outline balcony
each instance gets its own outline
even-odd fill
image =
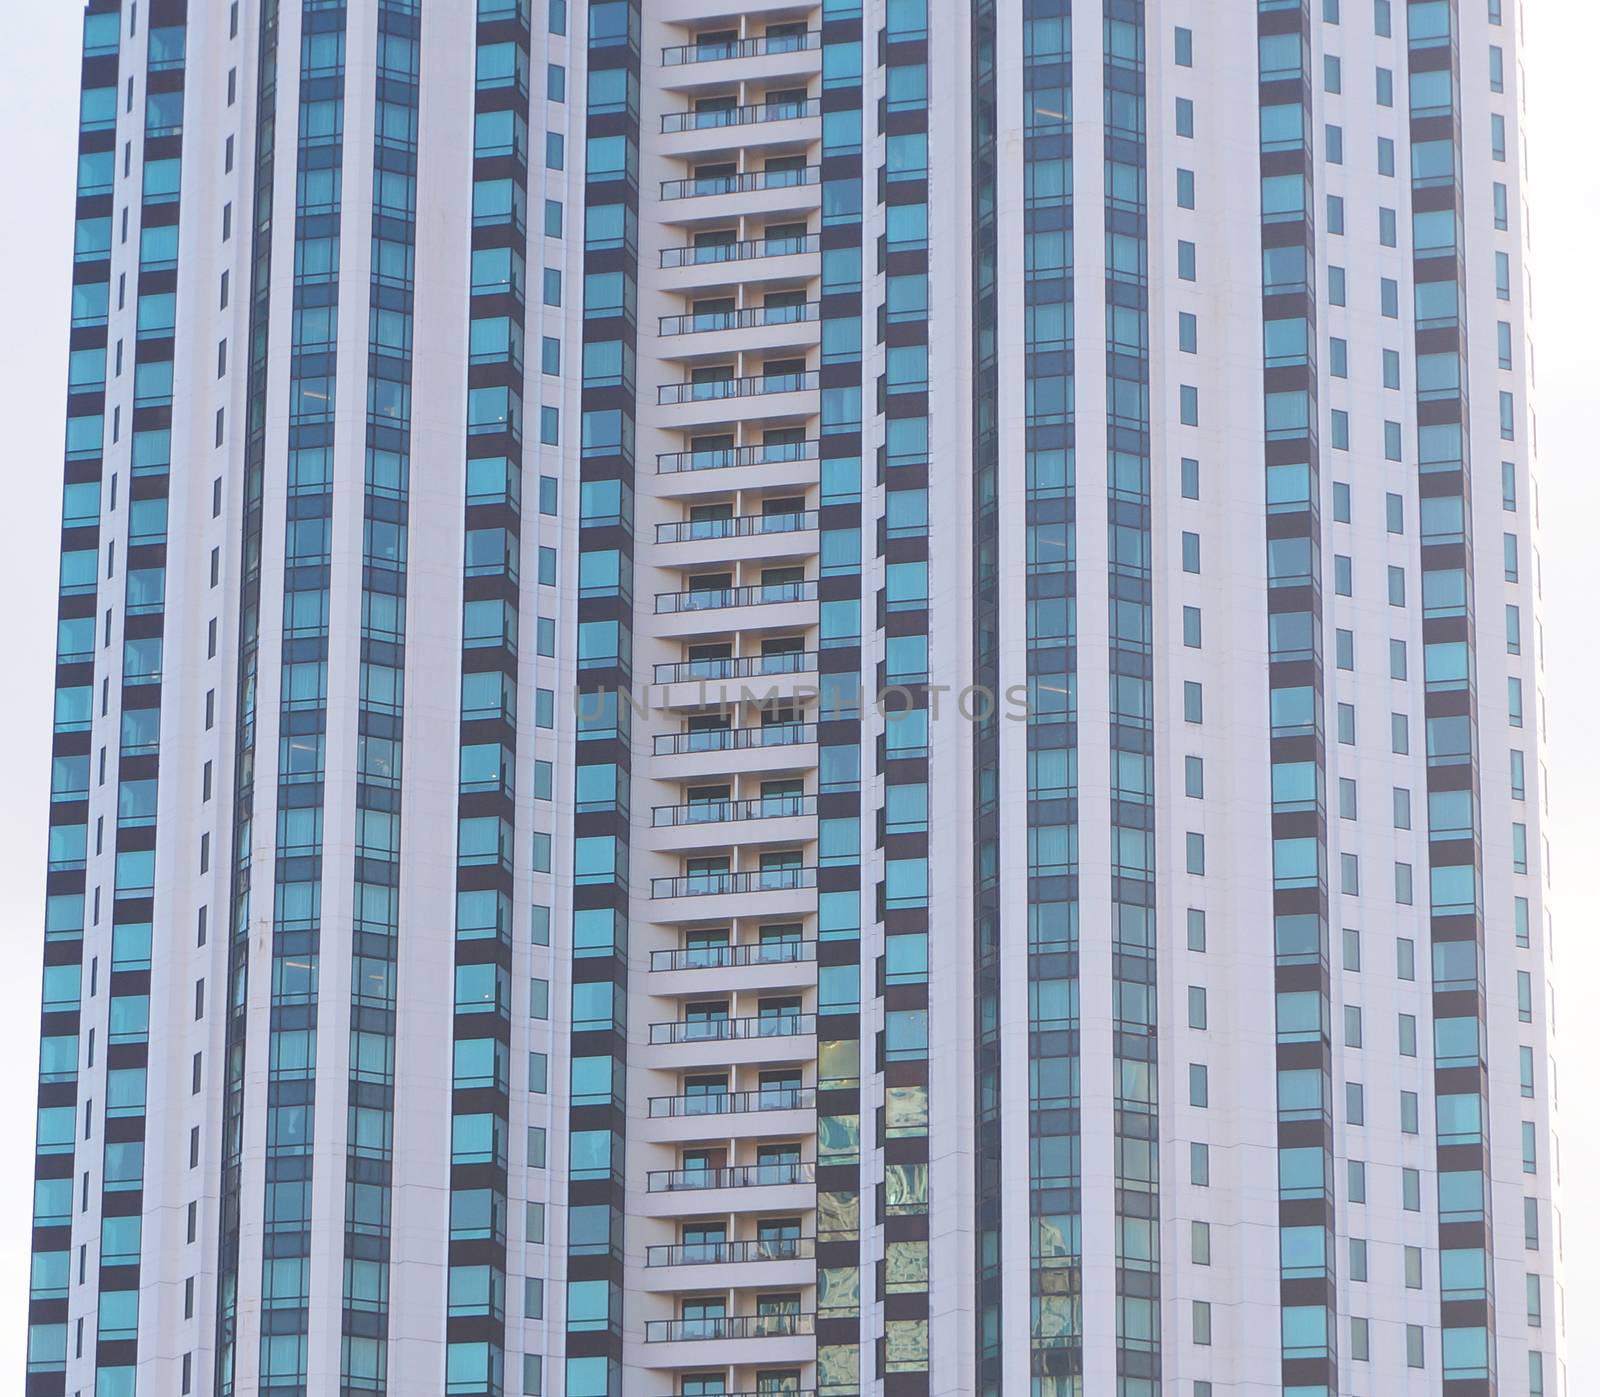
[[[749,943],[681,948],[653,951],[651,957],[651,970],[664,972],[705,969],[723,969],[756,965],[787,964],[813,961],[816,956],[816,941],[805,940],[765,943]]]
[[[743,490],[804,489],[815,485],[818,477],[819,442],[813,439],[661,453],[657,456],[655,493],[662,497],[681,498]],[[809,404],[809,399],[789,399],[791,403]]]
[[[720,946],[667,949],[652,952],[650,993],[666,997],[687,997],[707,992],[701,970],[717,969],[716,992],[749,995],[779,993],[803,995],[817,984],[815,940],[762,944],[749,941]],[[684,922],[704,922],[704,907],[697,899],[689,899],[684,905],[688,914]],[[770,893],[757,900],[759,919],[771,920]],[[797,916],[802,922],[806,913],[802,910]]]
[[[786,867],[780,868],[693,874],[651,879],[651,899],[730,895],[794,891],[816,888],[816,867]]]
[[[661,639],[679,638],[689,640],[697,636],[726,631],[732,624],[745,631],[766,630],[801,631],[816,620],[813,604],[818,596],[816,579],[787,582],[772,582],[733,587],[719,587],[658,594],[655,599],[655,614],[665,619],[656,630]],[[731,610],[751,610],[753,615],[732,620],[723,614]]]
[[[659,708],[698,711],[710,705],[743,702],[752,686],[742,680],[766,679],[759,692],[760,701],[797,705],[816,691],[814,682],[806,676],[814,676],[818,669],[818,652],[808,650],[721,659],[701,659],[655,665],[653,683],[665,690],[655,697]]]
[[[751,171],[721,176],[701,176],[661,181],[660,197],[663,202],[806,187],[820,184],[820,165],[812,164],[795,169]],[[771,211],[763,204],[758,207],[763,211]]]
[[[663,67],[669,67],[819,50],[821,46],[820,31],[812,30],[803,33],[753,37],[716,42],[694,43],[662,48],[661,62]]]
[[[769,465],[817,460],[819,456],[819,441],[812,439],[807,441],[755,445],[707,450],[664,453],[657,456],[657,474],[663,474]],[[732,488],[719,479],[712,488],[720,489]]]
[[[758,726],[658,734],[653,737],[653,755],[664,756],[708,752],[726,752],[809,744],[817,740],[816,724],[812,723],[784,722]]]
[[[810,1259],[814,1254],[814,1239],[806,1237],[776,1237],[763,1239],[650,1246],[646,1250],[646,1265],[651,1267],[717,1264]]]
[[[806,98],[801,100],[665,113],[661,116],[661,132],[665,134],[721,130],[797,120],[820,115],[820,99]]]
[[[655,541],[660,545],[694,541],[736,539],[765,535],[815,531],[818,527],[817,511],[809,510],[789,513],[733,516],[727,518],[678,521],[656,525]]]
[[[774,654],[695,660],[654,665],[653,683],[665,685],[805,673],[815,673],[819,654],[815,651],[787,651]]]
[[[652,825],[657,828],[689,826],[718,823],[816,815],[816,795],[765,796],[749,799],[704,801],[681,805],[655,807],[652,813]]]
[[[662,272],[657,288],[669,294],[696,295],[713,290],[738,286],[793,285],[818,275],[819,236],[814,233],[798,233],[730,241],[709,241],[661,248],[660,257]]]
[[[759,1016],[724,1019],[661,1022],[650,1025],[650,1041],[652,1045],[675,1045],[714,1042],[720,1043],[812,1035],[816,1032],[815,1016],[810,1013],[796,1013],[763,1017]]]
[[[658,405],[666,406],[738,399],[774,394],[814,391],[819,387],[819,375],[816,370],[755,375],[660,385],[658,389]]]
[[[724,588],[714,588],[657,594],[655,598],[655,614],[670,615],[760,605],[794,602],[815,601],[817,597],[817,583],[814,579],[795,582],[774,583]]]
[[[715,1168],[651,1171],[647,1176],[648,1192],[697,1192],[713,1190],[810,1184],[815,1181],[815,1165],[808,1160],[786,1163],[761,1164]]]
[[[762,1112],[813,1111],[815,1107],[815,1090],[810,1087],[775,1087],[744,1091],[650,1098],[648,1113],[651,1119],[676,1119]]]
[[[731,782],[741,777],[760,779],[800,775],[816,765],[816,724],[809,722],[773,722],[762,725],[653,735],[652,754],[658,765],[649,773],[655,779],[673,782],[706,779]],[[661,832],[668,835],[676,826],[665,826]],[[687,829],[685,835],[694,836],[694,829]],[[693,841],[703,845],[703,837]]]
[[[725,1339],[745,1339],[808,1336],[814,1334],[814,1316],[806,1313],[776,1313],[774,1314],[733,1316],[672,1320],[654,1320],[646,1322],[646,1342],[702,1342]]]
[[[818,234],[809,233],[790,236],[710,243],[662,248],[660,265],[664,269],[692,266],[703,266],[767,258],[778,258],[817,253],[820,247]]]
[[[659,336],[670,337],[713,332],[789,325],[813,322],[819,318],[819,302],[812,301],[796,305],[762,306],[734,310],[665,316],[659,318]]]
[[[657,807],[652,813],[652,828],[640,846],[661,853],[695,855],[708,846],[739,845],[795,848],[815,839],[816,796],[807,794],[698,802],[685,805]]]

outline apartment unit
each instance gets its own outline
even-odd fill
[[[90,0],[84,25],[26,1394],[704,1397],[721,1394],[1037,1397],[1554,1397],[1563,1392],[1553,924],[1546,891],[1538,545],[1518,27],[1513,0],[588,0]]]

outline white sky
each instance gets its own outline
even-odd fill
[[[72,211],[80,6],[71,0],[21,0],[6,7],[7,40],[0,53],[0,320],[0,482],[0,653],[12,682],[0,683],[0,931],[5,957],[0,989],[0,1135],[0,1388],[21,1378],[25,1324],[51,672]],[[1600,626],[1592,609],[1600,592],[1600,477],[1589,473],[1585,426],[1600,393],[1600,273],[1594,252],[1600,220],[1595,164],[1593,55],[1600,50],[1600,9],[1582,0],[1527,0],[1526,37],[1538,426],[1542,478],[1543,574],[1552,851],[1565,1130],[1562,1145],[1570,1392],[1578,1395],[1600,1380],[1600,1327],[1582,1318],[1600,1312],[1600,1249],[1600,1190],[1583,1187],[1600,1172],[1600,1096],[1586,1066],[1600,1059],[1600,1019],[1579,989],[1600,984],[1600,951],[1583,910],[1582,873],[1600,841],[1600,725],[1583,726],[1600,705]]]

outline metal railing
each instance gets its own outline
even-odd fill
[[[816,796],[811,794],[765,796],[747,799],[702,801],[685,804],[655,807],[652,813],[652,825],[658,828],[811,815],[816,814]]]
[[[798,100],[774,102],[701,110],[663,113],[661,120],[661,131],[665,134],[721,129],[814,117],[820,113],[820,99],[806,98]]]
[[[798,601],[816,600],[818,583],[813,579],[793,582],[760,584],[726,588],[711,588],[681,592],[656,594],[654,611],[659,615]]]
[[[704,381],[660,385],[658,389],[658,406],[749,397],[775,393],[801,392],[817,389],[819,382],[818,371],[807,371],[754,375]]]
[[[813,962],[816,957],[816,941],[800,940],[687,947],[651,952],[651,971],[669,971],[703,969],[721,969],[759,965]]]
[[[815,1088],[800,1087],[796,1088],[774,1088],[696,1095],[653,1097],[649,1099],[649,1117],[654,1118],[671,1118],[784,1110],[811,1110],[815,1104]]]
[[[813,672],[817,669],[818,655],[816,651],[787,651],[766,655],[691,660],[654,665],[654,683],[661,684],[771,676]]]
[[[662,66],[669,66],[815,50],[821,47],[821,31],[811,30],[802,33],[753,37],[742,39],[671,46],[662,48]]]
[[[739,466],[772,464],[818,459],[820,446],[817,438],[803,441],[667,453],[657,455],[657,473],[668,474],[696,470],[729,468]]]
[[[676,877],[654,878],[650,881],[652,899],[750,893],[754,892],[802,890],[816,887],[816,867],[801,867],[690,874]]]
[[[791,305],[763,306],[724,311],[702,312],[659,317],[659,334],[664,337],[696,333],[810,322],[819,319],[819,303],[814,301]]]
[[[652,1045],[677,1045],[701,1042],[728,1042],[777,1037],[793,1037],[814,1034],[816,1030],[815,1015],[810,1013],[792,1013],[765,1017],[755,1016],[728,1019],[712,1019],[689,1021],[671,1021],[651,1024],[649,1038]]]
[[[646,1321],[645,1342],[674,1342],[797,1336],[806,1336],[814,1333],[814,1315],[807,1313],[776,1313],[771,1314]]]
[[[656,525],[656,543],[671,543],[710,539],[742,538],[768,534],[813,531],[819,527],[817,511],[802,510],[782,513],[741,515],[715,519],[687,520]]]
[[[738,193],[758,192],[771,189],[804,187],[820,184],[820,165],[808,165],[790,169],[751,171],[720,176],[708,175],[661,181],[660,197],[664,201]]]
[[[651,1171],[647,1176],[647,1188],[649,1192],[701,1191],[728,1188],[779,1186],[814,1183],[815,1177],[815,1164],[809,1161],[789,1162],[700,1169],[682,1169]]]
[[[661,254],[661,267],[666,268],[711,264],[818,252],[820,244],[818,234],[807,233],[799,235],[663,248]]]
[[[739,728],[729,728],[654,735],[653,754],[659,756],[679,755],[700,752],[739,751],[769,747],[798,745],[816,742],[817,732],[815,723],[787,722]]]
[[[814,1238],[797,1236],[733,1241],[654,1245],[646,1248],[646,1264],[650,1267],[741,1263],[750,1262],[810,1259],[814,1254]]]

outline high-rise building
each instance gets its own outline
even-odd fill
[[[985,1397],[1558,1397],[1562,1389],[1551,921],[1546,914],[1539,607],[1516,0],[91,0],[84,22],[27,1397],[969,1395]]]

